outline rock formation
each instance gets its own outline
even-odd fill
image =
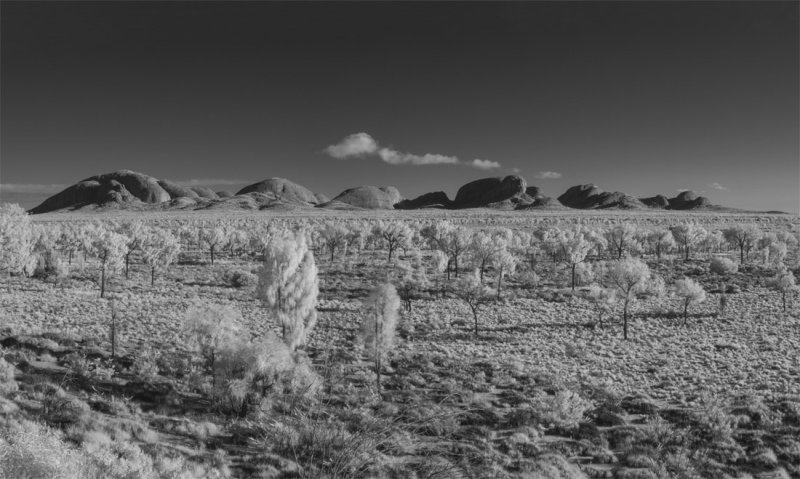
[[[343,204],[358,208],[369,209],[394,209],[394,205],[402,200],[402,198],[397,188],[390,186],[377,187],[373,186],[361,186],[353,188],[347,189],[332,200],[321,206],[330,207],[336,207],[341,208]]]
[[[35,214],[48,212],[66,208],[75,208],[90,204],[127,203],[138,201],[146,203],[159,203],[169,201],[172,197],[158,182],[155,178],[139,173],[127,170],[122,170],[114,172],[91,177],[71,186],[49,198],[30,211]]]
[[[444,192],[440,191],[435,192],[426,193],[416,198],[403,200],[394,205],[396,209],[413,209],[436,208],[445,209],[453,207],[453,203]]]
[[[527,185],[525,181],[521,176],[511,175],[504,178],[495,177],[493,178],[483,178],[466,184],[459,189],[453,202],[453,207],[458,209],[467,208],[485,207],[495,203],[499,203],[508,200],[512,202],[531,202],[526,194]]]
[[[270,178],[245,187],[237,192],[236,195],[242,195],[254,192],[274,195],[277,200],[289,203],[297,203],[311,205],[315,205],[319,203],[317,196],[310,190],[302,186],[283,178]]]
[[[562,204],[571,208],[582,209],[594,209],[621,208],[625,209],[644,208],[645,204],[633,196],[620,192],[606,192],[594,184],[585,184],[571,187],[564,193],[558,197],[558,201]]]
[[[709,199],[702,196],[698,196],[694,191],[687,190],[678,194],[676,197],[669,199],[669,208],[675,210],[682,210],[693,209],[701,207],[710,206],[711,204]]]

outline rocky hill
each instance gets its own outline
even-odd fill
[[[182,209],[186,210],[228,208],[252,210],[275,208],[301,208],[320,207],[330,209],[424,209],[429,208],[450,209],[487,208],[510,210],[571,208],[578,209],[651,209],[684,210],[700,208],[715,208],[707,198],[686,190],[671,199],[663,195],[639,198],[620,192],[605,192],[595,184],[574,185],[556,199],[545,196],[541,188],[527,185],[525,179],[517,175],[477,179],[460,187],[452,201],[444,191],[429,192],[412,199],[405,199],[394,186],[361,186],[345,190],[331,200],[285,178],[269,178],[244,187],[235,194],[228,192],[216,192],[206,187],[187,187],[165,179],[159,179],[127,169],[87,178],[52,196],[30,211],[35,214],[61,210],[90,209]]]

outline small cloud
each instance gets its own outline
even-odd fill
[[[714,182],[708,185],[708,186],[713,189],[716,190],[726,191],[729,189],[717,182]]]
[[[689,191],[689,189],[684,188],[683,188],[676,189],[676,192],[681,193],[687,191]]]
[[[457,164],[459,161],[457,157],[448,156],[444,155],[427,153],[423,155],[418,155],[400,152],[389,148],[382,148],[378,151],[378,155],[384,162],[395,165],[404,164],[420,165],[443,164]]]
[[[478,159],[474,159],[472,162],[468,163],[470,167],[471,166],[479,169],[486,170],[500,168],[501,164],[495,161]]]
[[[219,185],[238,185],[247,183],[249,182],[245,180],[225,179],[189,179],[185,180],[180,180],[175,182],[180,185],[190,187],[196,186]]]
[[[0,184],[0,192],[5,193],[53,193],[64,189],[68,186],[64,184]]]
[[[522,171],[518,168],[513,168],[512,171],[513,173],[517,174],[521,172]]]
[[[550,171],[541,171],[536,177],[536,178],[541,179],[558,179],[562,177],[562,174],[558,172]]]
[[[366,155],[373,154],[378,151],[378,144],[368,133],[360,132],[348,136],[343,139],[337,144],[329,145],[324,151],[334,158],[339,159],[343,159],[355,157],[362,157]]]
[[[386,147],[381,148],[376,140],[370,135],[364,132],[348,135],[338,143],[326,147],[323,151],[332,157],[338,159],[356,158],[370,156],[376,156],[386,163],[393,165],[401,165],[405,164],[416,165],[463,165],[485,170],[498,168],[502,165],[495,161],[476,159],[469,162],[463,162],[456,156],[428,153],[421,155],[400,151]]]

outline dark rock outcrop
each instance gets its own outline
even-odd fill
[[[651,208],[655,208],[664,209],[669,207],[669,200],[666,196],[662,195],[657,195],[652,197],[642,198],[640,200],[642,203]]]
[[[171,196],[158,182],[155,178],[139,173],[127,170],[121,170],[111,173],[90,177],[50,197],[30,211],[35,214],[44,213],[61,209],[85,206],[90,204],[125,203],[140,201],[146,203],[162,203],[170,200]]]
[[[586,184],[572,187],[558,197],[558,201],[562,204],[571,208],[582,209],[596,209],[619,208],[625,209],[644,208],[644,204],[636,198],[621,192],[606,192],[594,184]]]
[[[693,209],[708,206],[712,205],[711,204],[708,198],[702,196],[698,196],[695,192],[688,190],[680,193],[675,197],[668,200],[669,202],[669,208],[675,210],[682,210]]]
[[[231,192],[227,191],[222,190],[224,191],[219,191],[215,192],[216,194],[220,199],[229,198],[235,195]]]
[[[446,209],[452,207],[453,203],[444,192],[440,191],[435,192],[426,193],[413,199],[402,200],[394,205],[396,209],[411,209],[438,208]]]
[[[402,200],[400,193],[395,187],[387,186],[382,187],[368,186],[360,186],[346,190],[327,203],[321,206],[330,207],[342,207],[337,204],[343,204],[358,208],[369,209],[394,209],[394,205]]]
[[[168,180],[157,180],[158,184],[170,195],[171,199],[181,198],[185,197],[190,198],[197,198],[200,196],[190,188],[179,185],[178,184]]]
[[[516,202],[527,200],[526,193],[527,184],[521,176],[511,175],[504,178],[495,177],[493,178],[483,178],[466,184],[459,189],[453,202],[453,208],[468,208],[483,207],[508,200],[517,200]]]
[[[291,203],[297,203],[315,205],[319,203],[317,196],[310,190],[302,186],[283,178],[270,178],[262,181],[245,187],[236,193],[238,195],[248,194],[254,192],[258,193],[271,194],[281,201]]]
[[[191,187],[191,190],[196,193],[198,197],[213,200],[219,199],[219,196],[211,189],[207,187]]]

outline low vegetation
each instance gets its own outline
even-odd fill
[[[798,225],[795,218],[697,215],[697,222],[677,222],[677,216],[586,217],[488,216],[477,225],[474,217],[375,219],[262,216],[214,221],[155,216],[147,221],[103,217],[90,221],[32,220],[18,208],[3,206],[0,217],[0,478],[177,478],[252,477],[745,478],[800,476],[800,370],[797,363]]]

